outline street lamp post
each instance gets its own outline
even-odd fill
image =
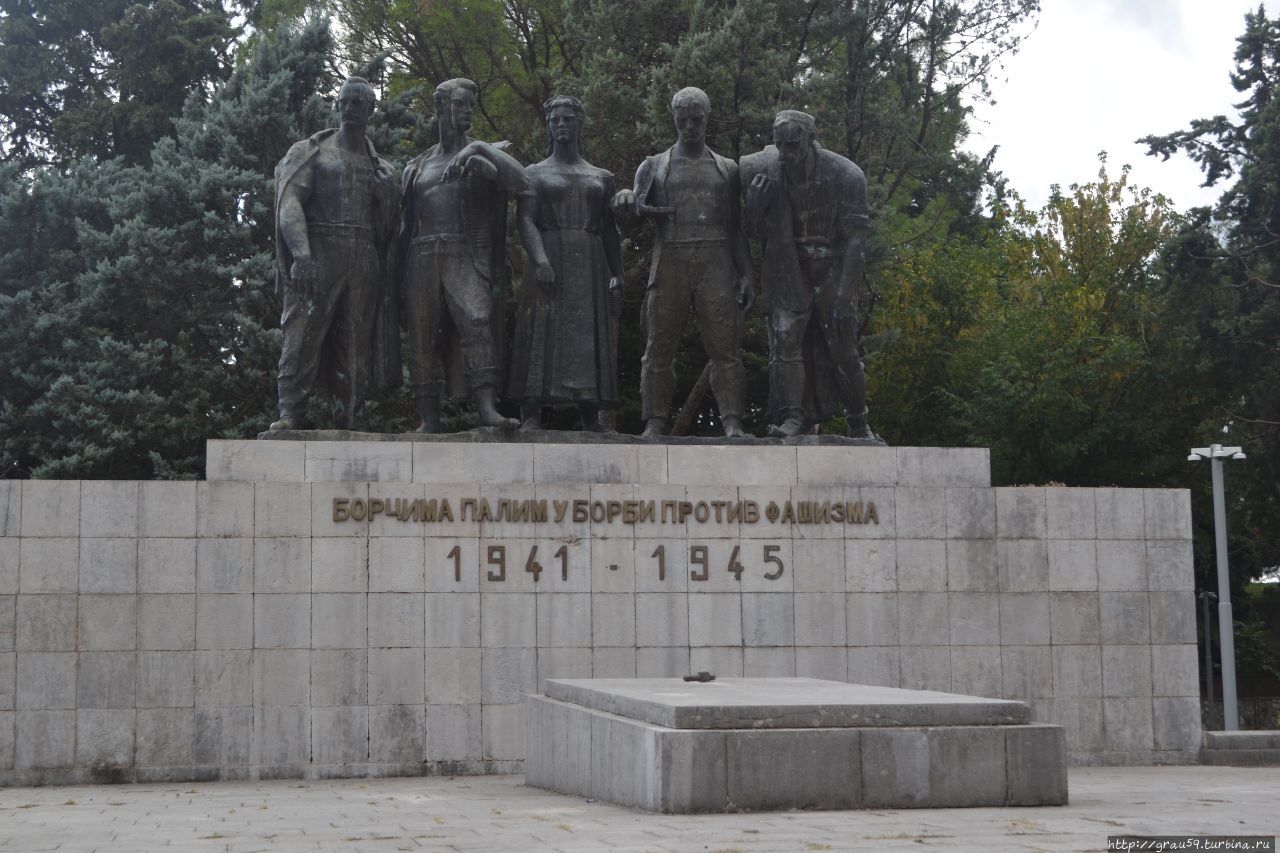
[[[1230,599],[1227,552],[1225,503],[1221,460],[1225,458],[1240,460],[1247,458],[1240,447],[1223,447],[1219,443],[1203,448],[1193,448],[1188,457],[1189,462],[1208,458],[1211,462],[1215,528],[1215,533],[1219,610],[1220,651],[1223,686],[1224,716],[1224,729],[1228,731],[1238,730],[1237,694],[1235,672],[1232,605]]]

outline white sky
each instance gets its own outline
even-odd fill
[[[982,156],[994,145],[1000,145],[994,165],[1029,203],[1037,207],[1046,201],[1051,184],[1085,183],[1097,177],[1097,152],[1107,150],[1109,175],[1117,177],[1122,164],[1132,165],[1131,183],[1164,193],[1181,209],[1213,203],[1224,188],[1201,189],[1201,171],[1187,158],[1178,154],[1166,161],[1145,155],[1145,147],[1133,142],[1142,135],[1167,133],[1186,127],[1191,120],[1218,114],[1236,115],[1232,105],[1244,99],[1229,83],[1236,38],[1244,31],[1244,12],[1257,9],[1259,0],[1043,0],[1039,26],[1024,42],[1021,51],[1005,62],[1006,81],[993,80],[994,105],[977,104],[966,149]]]

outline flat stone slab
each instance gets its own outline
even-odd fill
[[[546,681],[545,694],[548,698],[673,729],[754,729],[1019,725],[1030,721],[1029,708],[1022,702],[929,691],[912,690],[803,678],[725,678],[703,683],[673,678],[647,678],[643,679],[554,679]]]
[[[407,442],[575,444],[580,445],[607,444],[674,445],[681,446],[804,446],[887,447],[884,441],[835,435],[803,435],[785,438],[748,436],[732,438],[721,436],[671,436],[649,437],[620,433],[586,432],[567,430],[508,430],[495,427],[477,427],[466,431],[450,433],[374,433],[333,429],[311,430],[270,430],[259,433],[258,440],[287,441],[385,441]]]

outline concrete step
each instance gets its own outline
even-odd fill
[[[1201,763],[1205,765],[1247,767],[1280,767],[1280,749],[1206,749],[1201,752]]]
[[[1203,734],[1202,742],[1204,750],[1280,750],[1280,731],[1269,730],[1259,731],[1208,731]]]

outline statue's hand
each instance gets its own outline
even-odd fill
[[[536,264],[536,277],[539,284],[545,291],[550,291],[554,283],[556,278],[554,269],[548,261],[543,261]]]
[[[638,202],[635,192],[629,189],[624,189],[617,192],[613,198],[612,203],[612,207],[615,214],[622,214],[633,218],[639,216]]]
[[[314,302],[320,273],[319,264],[313,259],[308,256],[295,258],[290,269],[290,287],[299,295],[309,302]]]
[[[736,291],[736,300],[741,309],[744,313],[749,312],[754,305],[755,297],[752,277],[748,274],[740,277],[737,284]]]
[[[461,176],[466,172],[471,160],[475,159],[477,153],[481,150],[478,141],[473,141],[465,146],[454,156],[441,174],[441,181],[449,181]]]
[[[486,158],[477,155],[469,158],[466,162],[463,168],[464,174],[474,174],[491,181],[495,181],[498,176],[498,167]]]
[[[624,282],[621,276],[616,276],[610,279],[608,290],[608,310],[611,317],[616,318],[620,317],[622,309],[622,302],[624,287]]]
[[[758,211],[767,210],[773,203],[776,192],[777,184],[763,172],[755,176],[747,186],[745,202],[748,208]]]

